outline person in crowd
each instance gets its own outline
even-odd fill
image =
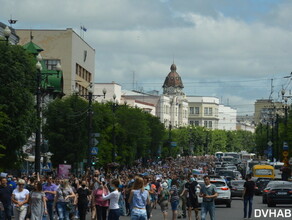
[[[46,178],[46,182],[43,186],[43,192],[45,193],[47,202],[46,201],[47,208],[49,219],[49,220],[53,220],[53,209],[54,201],[56,193],[58,187],[53,183],[53,178],[51,176],[47,176]]]
[[[35,189],[35,178],[34,177],[30,177],[25,187],[29,192],[36,190]]]
[[[35,188],[34,190],[30,192],[29,198],[30,220],[37,220],[42,219],[43,216],[48,214],[47,213],[46,198],[45,194],[42,190],[42,183],[39,181],[38,180],[35,184]]]
[[[107,188],[103,188],[103,185],[105,185],[105,182],[103,182],[97,189],[93,191],[92,196],[92,205],[95,206],[97,220],[106,220],[108,207],[109,207],[109,200],[103,200],[102,197],[103,192],[105,194],[103,195],[108,195],[109,192],[108,192]]]
[[[186,218],[186,206],[187,198],[186,193],[187,195],[186,191],[185,193],[183,193],[184,191],[185,185],[187,182],[184,175],[181,175],[179,185],[179,193],[181,201],[181,205],[182,213],[181,217],[184,218]]]
[[[135,180],[133,187],[130,193],[129,200],[130,201],[128,201],[131,206],[131,220],[146,220],[148,219],[147,215],[146,206],[148,204],[150,204],[150,198],[149,194],[147,190],[145,190],[145,183],[141,177],[137,177]]]
[[[13,190],[12,195],[13,208],[14,218],[16,220],[24,220],[26,216],[28,207],[29,196],[29,192],[28,190],[24,188],[25,182],[23,179],[19,179],[18,181],[17,188]]]
[[[56,205],[59,217],[59,220],[69,220],[69,216],[71,209],[73,209],[71,200],[69,199],[75,199],[75,195],[70,185],[69,184],[68,180],[62,180],[60,186],[57,190],[56,192],[56,196],[55,201],[56,199]]]
[[[86,181],[83,180],[81,183],[81,187],[78,188],[76,194],[76,199],[75,204],[77,204],[80,220],[84,220],[86,219],[86,215],[89,201],[90,201],[90,195],[91,195],[90,191],[87,187],[86,185]]]
[[[149,183],[149,177],[150,176],[146,175],[143,177],[144,183],[144,189],[148,191],[148,194],[150,190],[151,188],[151,187]],[[146,204],[147,219],[150,219],[152,210],[150,203],[148,204]]]
[[[247,175],[246,176],[246,182],[244,184],[243,198],[244,204],[244,217],[245,219],[248,218],[246,217],[251,218],[252,212],[253,198],[255,190],[255,182],[251,180],[251,175],[249,174]],[[249,206],[249,209],[247,213],[247,210],[247,206]]]
[[[128,176],[128,180],[125,191],[126,208],[127,215],[130,216],[131,212],[130,205],[128,201],[129,201],[129,198],[131,190],[133,186],[134,180],[134,176],[133,174],[129,174]]]
[[[12,210],[12,200],[11,202],[12,192],[13,191],[12,187],[8,186],[7,183],[7,179],[4,177],[1,178],[0,193],[0,200],[3,206],[2,216],[4,220],[11,220]]]
[[[170,194],[168,188],[168,184],[167,182],[163,182],[161,186],[162,186],[162,189],[158,198],[158,202],[161,208],[161,210],[163,214],[163,219],[166,220],[168,215],[167,209],[168,211],[168,205],[170,197]]]
[[[188,219],[190,220],[192,215],[192,210],[194,210],[195,214],[197,220],[199,219],[199,206],[197,194],[197,190],[199,187],[199,185],[193,175],[189,175],[189,179],[188,182],[185,183],[185,187],[182,193],[181,192],[181,197],[187,198],[186,199],[186,204],[188,211]]]
[[[210,177],[207,175],[203,177],[204,181],[204,184],[200,191],[200,197],[204,198],[203,199],[202,205],[201,208],[201,220],[205,220],[206,218],[207,213],[209,212],[211,220],[215,220],[215,199],[218,195],[216,186],[210,183]]]
[[[119,220],[120,214],[120,208],[118,203],[120,195],[120,193],[118,190],[119,184],[119,180],[117,179],[113,179],[111,182],[110,186],[113,188],[113,191],[107,195],[104,194],[108,191],[109,191],[107,186],[106,185],[102,183],[103,185],[103,192],[102,196],[103,200],[110,200],[110,203],[108,216],[108,220]]]
[[[178,185],[178,183],[177,179],[173,179],[171,182],[171,186],[170,193],[171,196],[170,200],[172,211],[172,220],[176,220],[177,219],[177,215],[179,202]]]
[[[15,181],[14,180],[13,176],[12,175],[8,175],[7,178],[7,185],[12,188],[12,190],[16,189],[17,185]]]

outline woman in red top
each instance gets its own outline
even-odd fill
[[[94,204],[96,208],[96,212],[97,220],[106,220],[107,210],[109,206],[109,200],[104,200],[102,199],[102,195],[104,191],[102,184],[100,187],[96,189],[93,193],[93,204]],[[108,194],[108,190],[105,194],[106,195]]]

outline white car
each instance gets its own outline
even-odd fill
[[[231,200],[232,202],[231,195],[231,191],[227,184],[225,180],[220,178],[211,178],[210,180],[211,184],[215,185],[217,189],[218,196],[215,200],[215,204],[217,205],[224,204],[229,208],[231,207]],[[198,201],[200,203],[202,203],[202,197],[199,197],[200,191],[200,189],[197,189]],[[198,180],[199,185],[202,187],[204,186],[204,181],[202,180]]]

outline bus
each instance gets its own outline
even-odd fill
[[[224,155],[224,153],[222,152],[217,152],[216,151],[215,156],[217,159],[221,159]]]
[[[247,154],[243,154],[242,153],[241,158],[242,161],[246,161],[253,160],[254,159],[256,154],[252,153],[245,153]]]
[[[269,178],[273,179],[275,178],[275,174],[274,167],[270,165],[264,165],[260,164],[258,165],[254,165],[252,169],[252,174],[254,177]]]

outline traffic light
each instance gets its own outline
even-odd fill
[[[96,165],[97,161],[97,160],[96,156],[92,156],[91,159],[91,165],[94,166]]]

